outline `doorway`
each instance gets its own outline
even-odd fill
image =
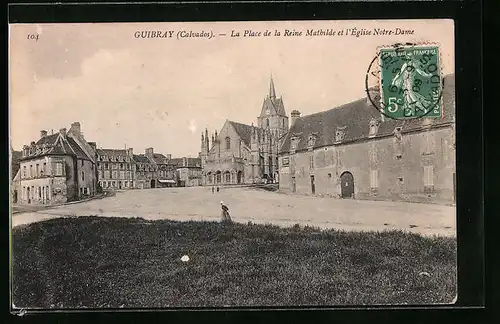
[[[153,188],[156,188],[156,183],[154,179],[152,180],[151,181],[151,186],[149,187]]]
[[[349,172],[343,172],[341,176],[341,197],[344,198],[354,198],[354,182],[353,175]]]
[[[315,179],[314,175],[312,175],[310,176],[311,186],[311,192],[314,196],[315,192]]]
[[[237,183],[240,184],[242,183],[242,173],[243,175],[242,171],[238,171],[237,176]]]

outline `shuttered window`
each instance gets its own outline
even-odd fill
[[[378,188],[378,170],[371,170],[370,175],[370,187],[373,188]]]
[[[434,173],[433,166],[431,165],[427,166],[424,166],[424,176],[423,183],[424,181],[424,186],[433,186],[434,184],[433,179],[434,181]]]

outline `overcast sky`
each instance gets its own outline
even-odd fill
[[[74,24],[10,25],[10,105],[11,139],[14,149],[19,150],[25,144],[38,139],[40,130],[57,131],[63,127],[69,128],[72,122],[79,121],[86,139],[104,148],[116,148],[133,147],[135,153],[143,153],[146,147],[152,147],[158,152],[175,156],[198,156],[201,133],[207,127],[210,133],[221,128],[226,119],[249,124],[255,122],[269,88],[269,80],[272,73],[278,97],[282,94],[287,115],[296,108],[304,115],[326,110],[363,97],[365,74],[378,46],[404,42],[435,42],[441,45],[443,74],[454,73],[453,22],[448,20],[401,21],[353,21],[213,23]],[[242,33],[248,28],[256,31],[294,29],[339,29],[353,28],[371,30],[375,27],[393,29],[397,27],[415,30],[414,35],[394,36],[238,37],[229,37],[233,29]],[[174,30],[174,38],[138,39],[134,37],[135,31]],[[215,32],[214,39],[186,38],[178,40],[175,36],[178,30]],[[38,41],[28,39],[28,34],[39,34]]]

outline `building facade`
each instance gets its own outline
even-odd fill
[[[198,186],[202,185],[202,175],[201,158],[192,158],[184,157],[182,158],[176,158],[171,161],[175,166],[177,175],[177,186],[184,187],[189,187]]]
[[[239,184],[247,184],[267,182],[277,182],[279,178],[278,159],[279,147],[289,127],[289,122],[284,106],[282,98],[277,98],[273,81],[271,77],[269,93],[264,100],[257,122],[257,126],[244,124],[226,120],[220,132],[215,131],[210,140],[207,129],[201,136],[201,150],[200,155],[202,171],[202,185]]]
[[[64,128],[60,129],[59,133],[48,135],[45,130],[41,131],[41,135],[39,140],[23,147],[19,170],[14,179],[15,194],[17,203],[26,204],[49,205],[78,200],[95,195],[97,186],[94,144],[86,142],[79,130],[80,124],[75,122],[69,132]]]
[[[443,102],[443,118],[423,118],[407,120],[394,120],[383,116],[372,106],[370,100],[362,99],[331,110],[298,118],[294,121],[280,151],[280,190],[288,193],[319,195],[342,198],[375,199],[382,199],[429,202],[438,201],[453,203],[455,199],[455,107],[454,75],[444,77]]]
[[[133,148],[123,149],[124,150],[116,149],[97,149],[97,159],[98,179],[100,187],[105,190],[112,189],[131,189],[135,187],[134,178],[135,180],[135,165],[133,159]]]

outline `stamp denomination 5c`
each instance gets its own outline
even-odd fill
[[[379,49],[380,79],[380,86],[381,104],[385,114],[392,118],[398,119],[426,117],[442,117],[442,111],[441,106],[442,80],[440,62],[440,54],[438,46],[426,46],[409,45],[405,46],[396,46]]]

